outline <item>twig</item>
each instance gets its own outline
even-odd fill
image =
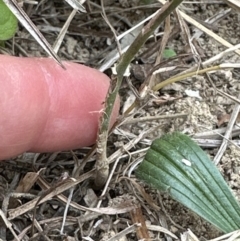
[[[139,223],[142,225],[138,227],[136,231],[138,240],[144,240],[149,241],[151,240],[147,229],[145,219],[142,213],[141,207],[140,206],[130,212],[130,215],[133,223]]]

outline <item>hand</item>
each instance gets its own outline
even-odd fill
[[[96,140],[98,128],[99,120],[103,109],[103,105],[109,85],[109,78],[96,70],[82,65],[63,61],[66,71],[51,59],[43,58],[22,58],[0,55],[0,160],[10,158],[27,151],[36,152],[50,152],[74,149],[85,146],[93,145]],[[116,102],[111,122],[113,123],[118,114],[119,106],[119,101]]]

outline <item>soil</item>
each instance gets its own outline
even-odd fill
[[[216,91],[217,89],[239,99],[240,88],[238,69],[231,68],[212,72],[207,75],[195,75],[165,87],[159,91],[149,93],[124,121],[126,122],[117,127],[109,138],[108,151],[111,161],[112,177],[106,190],[95,190],[88,178],[74,189],[72,200],[83,207],[94,208],[100,200],[100,207],[117,207],[123,211],[131,202],[138,206],[138,212],[128,211],[119,214],[97,213],[70,207],[67,217],[63,233],[60,232],[66,202],[55,197],[44,202],[36,210],[36,217],[40,227],[34,231],[35,237],[31,239],[32,209],[10,220],[13,228],[22,240],[138,240],[146,236],[141,236],[134,225],[137,216],[137,222],[146,222],[150,240],[185,239],[182,235],[190,229],[198,239],[213,239],[223,234],[210,224],[169,197],[167,193],[161,193],[138,180],[134,174],[135,163],[144,156],[152,141],[166,133],[179,131],[192,136],[198,141],[205,140],[197,135],[227,126],[236,102]],[[39,171],[41,178],[51,186],[55,185],[64,172],[68,172],[71,177],[76,161],[81,164],[91,148],[87,147],[82,149],[67,152],[34,154],[26,153],[14,159],[4,161],[0,163],[0,202],[2,209],[8,211],[16,208],[43,194],[44,185],[35,177]],[[98,69],[117,52],[117,47],[111,30],[101,15],[100,1],[90,0],[84,4],[88,13],[77,13],[71,22],[57,55],[63,60],[75,61]],[[205,62],[227,48],[205,33],[200,33],[192,24],[185,22],[189,37],[196,35],[193,46],[198,55],[194,56],[188,43],[188,38],[179,25],[176,14],[171,14],[171,32],[166,48],[176,51],[177,59],[165,61],[163,67],[178,66],[176,70],[158,74],[155,80],[157,83],[193,66]],[[239,43],[239,14],[235,9],[231,9],[224,1],[185,1],[179,9],[201,23],[225,11],[224,17],[206,26],[212,31],[233,45]],[[149,16],[163,5],[154,1],[104,0],[106,14],[117,36],[124,32]],[[54,1],[40,1],[38,6],[24,3],[24,9],[52,46],[72,10],[66,2]],[[144,87],[156,60],[164,29],[163,25],[155,32],[156,36],[148,40],[132,62],[129,79],[137,93]],[[240,154],[239,146],[230,143],[217,166],[236,196],[240,200],[239,158]],[[0,50],[4,54],[19,56],[48,56],[24,28],[20,25],[15,38],[6,42],[5,48]],[[122,107],[120,115],[130,106],[131,99],[135,98],[131,87],[125,79],[120,90]],[[238,54],[232,52],[212,64],[237,63],[240,59]],[[213,146],[209,147],[203,141],[202,148],[214,159],[219,149],[220,142],[215,141]],[[13,195],[25,184],[31,182],[23,179],[25,176],[34,183],[27,192],[20,197]],[[1,225],[0,230],[0,240],[14,240],[12,232]],[[187,114],[184,118],[163,118],[139,121],[143,117],[171,116],[175,114]],[[125,151],[121,148],[142,133],[146,133],[143,138]],[[93,155],[86,164],[82,175],[94,167],[95,155]],[[164,231],[154,230],[152,226],[163,227],[176,237],[168,236]],[[150,196],[154,204],[150,205],[140,189]],[[131,35],[120,42],[122,46],[131,42]],[[103,71],[112,78],[111,65]],[[68,197],[71,189],[62,192],[64,196]],[[232,139],[237,142],[239,138],[239,131]],[[156,45],[157,49],[147,56]],[[236,122],[235,128],[240,129]],[[185,90],[190,90],[193,95]]]

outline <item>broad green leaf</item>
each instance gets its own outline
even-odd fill
[[[7,40],[13,37],[17,30],[17,27],[18,23],[17,19],[5,4],[3,1],[4,0],[0,0],[0,40]]]
[[[172,49],[164,49],[163,54],[163,58],[167,59],[172,57],[176,56],[176,52]]]
[[[175,133],[166,135],[163,137],[154,141],[147,153],[143,161],[136,170],[136,176],[147,183],[161,191],[168,192],[172,198],[178,201],[211,223],[224,232],[230,232],[240,228],[240,206],[229,187],[216,167],[202,149],[186,135],[177,132]]]

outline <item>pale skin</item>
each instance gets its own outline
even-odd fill
[[[63,62],[65,70],[51,59],[43,58],[20,58],[0,55],[0,160],[7,159],[27,151],[36,152],[50,152],[74,149],[85,146],[93,145],[96,142],[99,120],[103,110],[103,106],[110,82],[107,76],[91,68],[81,65],[68,62]],[[118,115],[119,107],[119,101],[116,102],[112,119],[112,124]]]

